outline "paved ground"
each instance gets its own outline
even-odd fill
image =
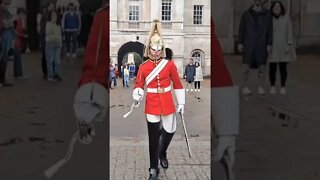
[[[236,165],[236,174],[237,180],[281,180],[285,179],[296,180],[320,180],[320,141],[320,116],[319,105],[320,99],[319,58],[319,56],[299,56],[299,60],[289,65],[288,94],[285,96],[268,94],[264,96],[257,95],[254,85],[255,73],[251,77],[254,94],[247,98],[241,97],[241,116],[240,133],[237,140]],[[29,179],[38,180],[44,180],[43,171],[64,156],[70,137],[76,128],[72,106],[72,102],[81,68],[81,59],[63,59],[63,81],[58,83],[48,83],[42,79],[39,53],[31,53],[24,56],[25,74],[31,76],[31,79],[17,81],[12,79],[12,62],[9,63],[8,77],[16,85],[11,88],[0,88],[0,171],[1,179],[8,180]],[[72,160],[51,179],[54,179],[122,179],[138,179],[144,178],[148,175],[147,130],[145,120],[143,116],[143,106],[139,108],[127,120],[121,117],[129,108],[132,89],[117,88],[111,91],[110,113],[110,158],[109,165],[107,156],[108,138],[107,130],[109,123],[105,122],[97,126],[97,135],[90,146],[77,145]],[[189,158],[187,152],[180,122],[176,134],[170,147],[168,156],[172,167],[165,172],[161,170],[162,179],[174,179],[178,176],[182,179],[209,179],[210,160],[210,110],[209,81],[205,81],[200,100],[194,93],[187,94],[186,121],[192,147],[193,158]],[[241,60],[239,56],[226,56],[228,66],[237,85],[241,81],[240,70]],[[110,164],[110,176],[108,169]]]
[[[149,162],[148,145],[147,128],[144,115],[144,103],[125,119],[122,116],[129,110],[132,100],[132,85],[128,88],[123,88],[122,83],[120,78],[117,86],[111,90],[110,97],[110,151],[110,179],[147,179],[148,175]],[[172,142],[169,147],[168,152],[168,156],[170,167],[167,171],[160,169],[160,175],[161,179],[210,179],[210,102],[210,80],[205,80],[200,93],[190,92],[186,94],[185,121],[189,135],[192,154],[192,158],[189,158],[181,122],[178,117],[177,130]]]
[[[278,94],[274,95],[267,94],[263,96],[258,95],[255,87],[257,72],[251,73],[251,86],[254,94],[249,97],[241,97],[241,114],[240,133],[237,140],[236,165],[236,180],[281,180],[285,179],[296,180],[308,179],[309,180],[316,180],[320,179],[320,140],[320,115],[319,106],[320,98],[319,94],[320,90],[320,73],[319,69],[320,65],[319,56],[300,56],[296,62],[289,64],[288,71],[289,72],[287,90],[288,94],[284,96]],[[241,84],[241,58],[238,56],[226,56],[227,64],[231,71],[236,84]],[[269,91],[268,80],[266,80],[266,90]]]
[[[48,82],[43,80],[40,65],[40,53],[32,53],[23,56],[24,70],[26,75],[30,76],[30,79],[22,80],[13,80],[12,69],[12,62],[9,62],[8,71],[8,79],[14,83],[14,87],[6,88],[0,88],[0,175],[2,180],[18,180],[22,179],[43,180],[45,179],[43,172],[49,167],[58,161],[65,155],[71,136],[76,129],[76,125],[72,105],[74,94],[76,90],[82,63],[81,59],[62,59],[62,82]],[[67,179],[77,179],[81,180],[90,179],[104,180],[108,178],[107,148],[108,144],[107,124],[105,121],[101,126],[97,126],[97,135],[92,144],[88,146],[77,144],[72,158],[52,179],[62,180]]]

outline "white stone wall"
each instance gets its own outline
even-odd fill
[[[162,28],[162,33],[166,48],[170,48],[173,52],[173,56],[174,62],[177,66],[180,75],[183,76],[184,67],[187,63],[191,55],[191,52],[195,49],[201,49],[205,55],[204,65],[205,64],[204,72],[208,75],[210,74],[210,16],[211,18],[210,9],[210,0],[172,0],[172,29],[166,29]],[[138,41],[144,45],[151,26],[150,22],[155,19],[161,20],[161,0],[142,0],[140,10],[143,9],[140,13],[140,29],[131,29],[127,28],[128,14],[128,0],[110,0],[110,49],[111,57],[116,63],[118,52],[122,45],[130,41],[136,41],[136,36],[140,36]],[[195,4],[204,5],[203,20],[203,25],[193,26],[193,5]]]

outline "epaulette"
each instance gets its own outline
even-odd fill
[[[149,59],[147,60],[146,60],[140,64],[142,65],[150,61],[150,59]]]
[[[96,14],[99,13],[99,12],[104,10],[108,8],[106,7],[109,5],[105,5],[104,7],[99,8],[96,12]]]

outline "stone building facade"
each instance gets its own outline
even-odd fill
[[[135,54],[135,61],[140,61],[135,64],[140,63],[143,56],[144,45],[147,38],[151,26],[151,22],[155,19],[160,20],[162,28],[162,33],[168,56],[171,56],[177,66],[180,75],[182,75],[184,70],[184,66],[188,63],[190,58],[200,62],[205,75],[210,75],[210,19],[211,15],[210,0],[190,0],[186,1],[182,0],[110,0],[110,55],[113,63],[118,65],[119,67],[128,60],[128,54]]]

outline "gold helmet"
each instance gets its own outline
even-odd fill
[[[164,45],[163,40],[161,36],[161,33],[160,28],[161,28],[159,20],[154,20],[152,24],[151,30],[150,30],[148,39],[147,40],[144,53],[144,57],[150,57],[149,54],[150,54],[149,49],[150,48],[154,49],[155,50],[160,50],[162,51],[160,55],[162,57],[166,56],[165,55],[164,52]]]

